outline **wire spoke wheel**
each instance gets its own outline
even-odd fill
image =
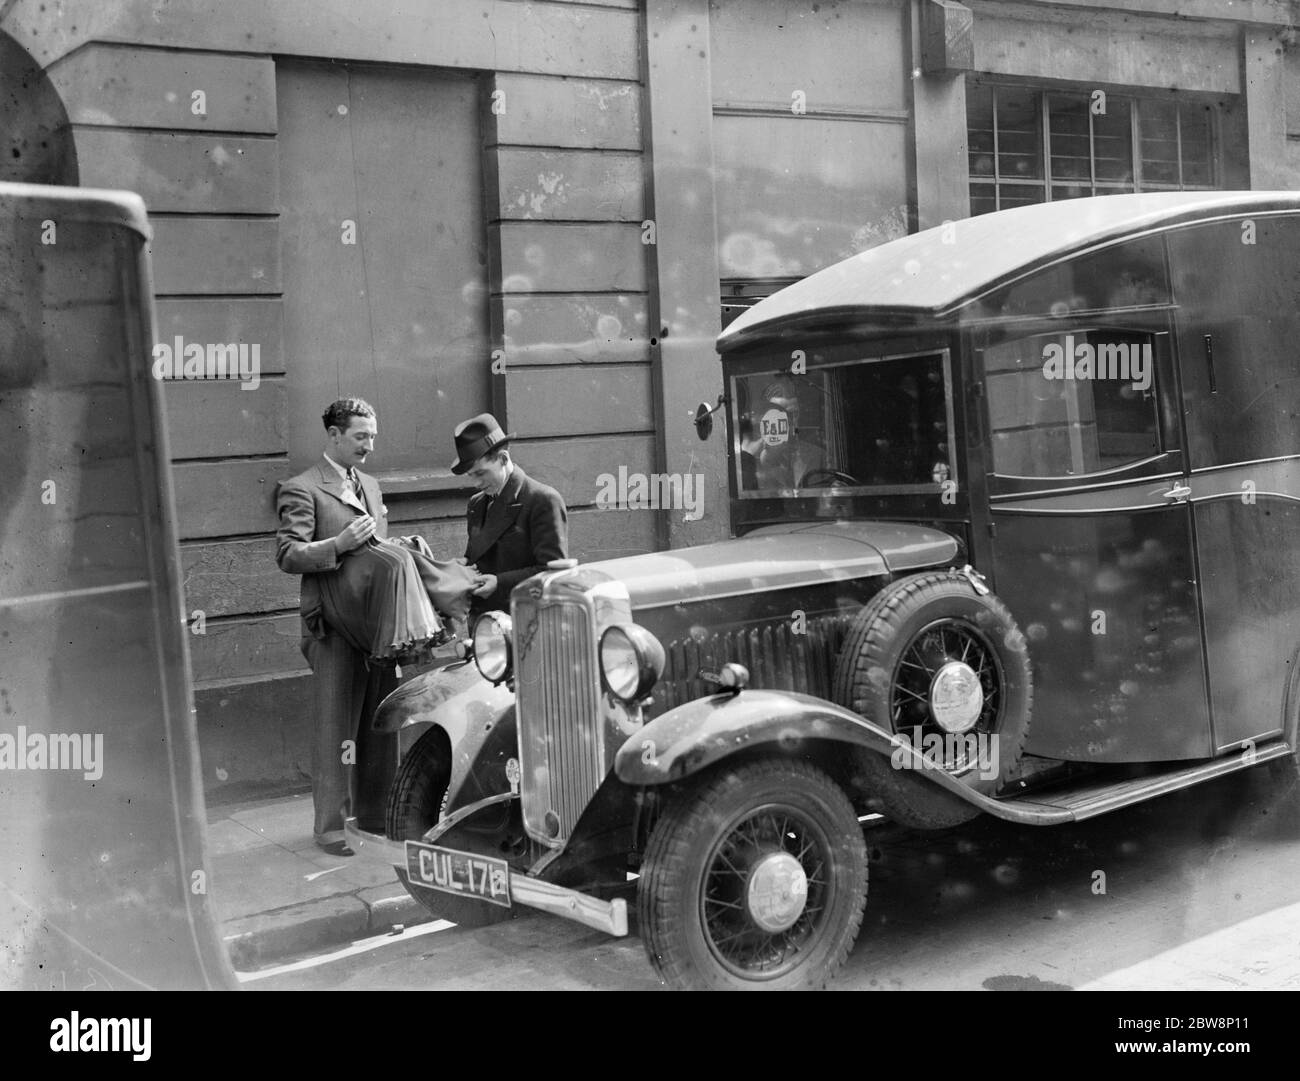
[[[850,951],[865,905],[867,870],[865,845],[856,814],[842,790],[822,771],[802,760],[770,758],[715,771],[675,797],[656,826],[647,851],[638,890],[638,913],[642,937],[652,964],[672,986],[689,989],[822,988]]]
[[[742,976],[775,975],[788,970],[826,917],[827,873],[831,845],[823,830],[793,807],[774,806],[758,809],[735,824],[710,855],[702,884],[700,918],[710,945],[721,964]]]
[[[935,746],[935,736],[942,751],[935,764],[955,773],[976,765],[977,743],[965,736],[991,737],[998,729],[1003,693],[1003,670],[994,647],[985,634],[968,621],[957,619],[940,619],[921,629],[902,651],[892,677],[889,715],[893,731],[908,737],[915,747]],[[941,723],[935,716],[936,686],[940,686],[945,673],[957,672],[978,684],[979,710],[956,730]]]

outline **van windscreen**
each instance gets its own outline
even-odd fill
[[[883,491],[934,491],[953,474],[952,420],[946,354],[937,352],[918,355],[868,358],[808,369],[804,374],[766,372],[733,377],[733,391],[738,421],[737,488],[741,495],[792,495],[811,488],[837,487]]]

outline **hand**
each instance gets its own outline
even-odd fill
[[[340,553],[348,552],[360,547],[374,535],[376,527],[376,522],[370,515],[366,514],[354,518],[335,538],[336,547]]]
[[[482,576],[479,580],[479,584],[471,591],[472,595],[480,597],[485,597],[490,595],[496,591],[498,582],[497,576],[490,574]]]

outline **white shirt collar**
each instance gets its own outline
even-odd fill
[[[322,454],[325,461],[336,473],[339,477],[346,481],[348,478],[348,470],[335,461],[326,454]]]

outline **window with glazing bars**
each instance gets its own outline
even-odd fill
[[[1143,98],[1093,91],[1061,91],[1006,84],[973,82],[967,86],[967,101],[971,215],[1010,207],[1094,195],[1155,190],[1210,190],[1219,187],[1215,156],[1213,106],[1187,100]]]

